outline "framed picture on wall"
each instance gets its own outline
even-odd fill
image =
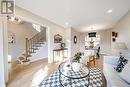
[[[15,35],[10,34],[9,36],[8,34],[8,43],[10,44],[14,44],[15,42]]]
[[[112,32],[112,42],[116,42],[116,38],[118,37],[118,33],[116,32]]]
[[[112,41],[115,42],[116,40],[116,38],[112,38]]]
[[[112,32],[112,37],[116,37],[117,38],[118,37],[118,33],[116,32]]]
[[[115,33],[115,37],[118,37],[118,33]]]
[[[55,36],[54,34],[54,43],[62,43],[62,36],[60,34],[56,34]]]
[[[112,36],[114,37],[115,36],[115,32],[112,32]]]

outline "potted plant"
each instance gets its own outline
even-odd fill
[[[74,60],[75,60],[79,63],[82,55],[84,54],[80,52],[79,51],[76,55],[75,53]]]
[[[80,71],[81,65],[79,62],[80,62],[81,56],[84,54],[80,52],[79,51],[76,55],[75,53],[74,59],[72,60],[77,61],[72,63],[72,67],[73,71],[78,72]]]

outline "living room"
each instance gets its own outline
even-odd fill
[[[0,87],[5,87],[5,83],[7,83],[7,87],[62,87],[130,87],[129,67],[130,47],[130,42],[129,40],[130,36],[129,32],[130,32],[129,26],[130,20],[130,0],[120,0],[112,1],[114,0],[106,1],[101,0],[95,1],[82,0],[73,1],[75,0],[70,0],[58,1],[60,0],[52,1],[41,1],[21,0],[16,0],[14,10],[12,14],[1,14],[1,23],[0,21],[1,29],[1,42],[0,46],[2,49],[1,54],[1,64],[0,66],[2,70],[0,74]],[[41,32],[37,32],[34,30],[28,29],[30,28],[26,26],[30,26],[34,29],[39,26],[45,28],[45,31]],[[11,68],[7,65],[9,64],[14,65],[12,64],[17,61],[17,65],[13,66],[13,73],[9,72]],[[41,47],[37,47],[38,50],[34,50],[34,45],[38,44],[37,43],[41,45]],[[21,58],[20,54],[23,55],[23,51],[25,55]],[[9,31],[13,32],[9,36]],[[30,39],[25,42],[27,37]],[[32,53],[32,48],[35,52],[36,53]],[[19,38],[20,33],[23,36]],[[18,24],[19,20],[23,21]],[[22,44],[22,46],[18,47],[19,44]],[[28,54],[28,49],[31,49],[29,52]],[[42,39],[44,34],[44,40]],[[25,32],[21,32],[20,29],[23,31]],[[27,56],[31,55],[31,57]],[[35,26],[34,28],[33,23]]]

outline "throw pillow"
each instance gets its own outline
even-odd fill
[[[116,68],[115,69],[117,72],[121,72],[126,64],[127,64],[128,60],[123,57],[120,57],[118,61],[118,64]]]
[[[126,65],[122,71],[119,75],[121,78],[130,84],[130,63],[126,64]]]

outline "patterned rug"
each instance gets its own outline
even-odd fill
[[[63,83],[64,87],[102,87],[103,83],[102,82],[102,77],[100,69],[96,68],[90,68],[89,72],[90,71],[89,77],[87,77],[80,79],[74,79],[70,81],[70,79],[65,78],[65,75],[63,78],[61,74],[61,77],[62,81],[64,84]],[[62,87],[62,86],[59,81],[59,78],[60,74],[58,70],[56,72],[50,76],[47,80],[43,80],[39,86],[40,87]]]

